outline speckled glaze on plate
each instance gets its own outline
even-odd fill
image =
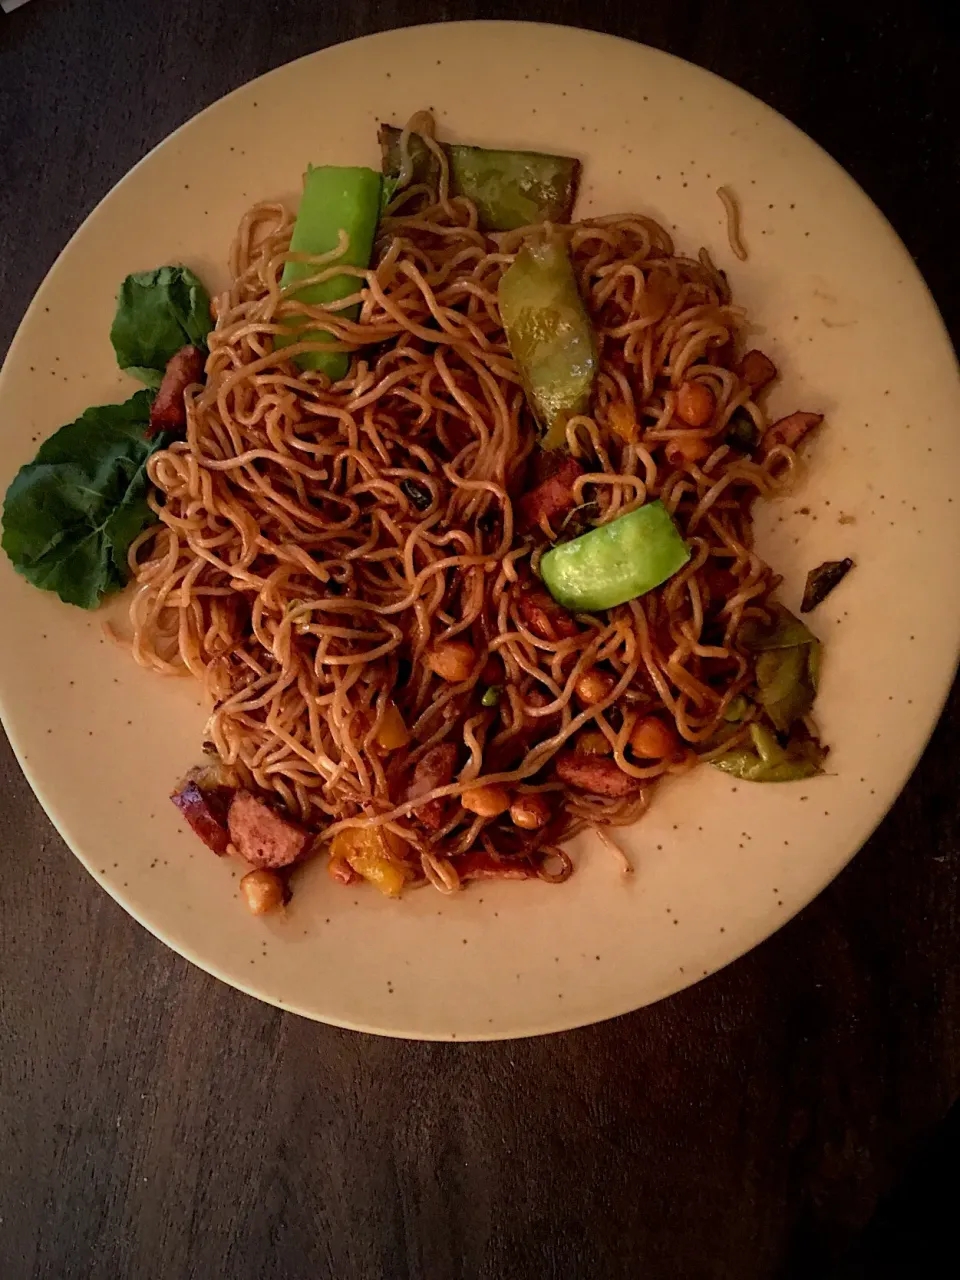
[[[220,288],[228,245],[243,210],[258,198],[294,199],[306,163],[377,163],[376,125],[430,105],[448,138],[579,153],[586,163],[580,211],[642,210],[665,222],[684,251],[709,246],[782,373],[771,408],[822,410],[828,416],[797,490],[760,516],[760,547],[785,576],[783,599],[796,607],[806,570],[825,559],[853,556],[858,567],[811,618],[827,649],[818,715],[831,752],[829,776],[800,785],[741,785],[707,767],[661,788],[648,818],[621,837],[637,869],[628,881],[595,838],[577,842],[578,873],[562,888],[538,883],[476,886],[451,900],[425,889],[396,902],[332,885],[319,865],[307,872],[284,920],[251,920],[237,897],[238,868],[214,857],[183,829],[167,796],[176,778],[199,757],[204,717],[193,682],[146,675],[102,637],[101,624],[117,605],[90,616],[30,587],[0,562],[0,699],[4,723],[33,788],[63,836],[100,883],[157,936],[208,971],[260,998],[332,1024],[396,1035],[443,1039],[511,1037],[574,1027],[633,1009],[695,982],[759,942],[814,896],[856,852],[904,784],[934,724],[954,671],[960,633],[960,501],[954,498],[960,453],[960,388],[953,354],[932,300],[905,249],[867,197],[832,160],[785,120],[739,89],[668,55],[602,35],[544,25],[448,24],[382,34],[320,52],[245,86],[188,123],[138,165],[90,216],[51,271],[23,321],[0,377],[0,479],[4,486],[41,440],[90,404],[126,398],[135,386],[116,371],[108,336],[116,289],[126,272],[182,260]],[[716,187],[723,182],[741,195],[748,263],[729,254]],[[476,68],[497,67],[496,93]],[[316,105],[322,99],[347,104],[333,116]]]

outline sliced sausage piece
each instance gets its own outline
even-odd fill
[[[569,751],[559,753],[555,760],[555,770],[558,777],[567,784],[595,795],[613,798],[626,798],[639,794],[642,788],[641,781],[623,772],[611,758]]]
[[[229,788],[223,787],[203,789],[192,778],[184,782],[178,790],[172,793],[170,798],[197,836],[218,855],[225,855],[230,838],[225,821],[231,795]]]
[[[794,449],[808,433],[822,422],[824,415],[799,411],[777,421],[767,428],[761,440],[761,449],[765,454],[774,447],[782,444]]]
[[[747,352],[742,358],[737,370],[738,375],[743,382],[749,386],[754,393],[759,392],[777,376],[778,371],[772,361],[763,353],[756,348]]]
[[[469,880],[497,879],[520,880],[537,877],[536,869],[526,861],[502,860],[484,851],[471,851],[454,860],[454,865],[462,881]]]
[[[442,743],[428,750],[417,764],[406,792],[406,800],[413,800],[451,782],[456,765],[457,749],[454,743]],[[444,823],[446,806],[443,798],[436,798],[418,807],[414,812],[422,824],[433,830],[439,829]]]
[[[570,510],[576,503],[573,487],[578,478],[584,474],[584,469],[573,457],[567,456],[555,464],[551,473],[519,500],[519,524],[522,529],[539,528],[541,515],[551,521]]]
[[[546,590],[531,583],[523,586],[515,597],[519,614],[528,629],[543,639],[553,642],[579,635],[579,627],[568,611],[554,600]]]
[[[293,822],[283,817],[248,791],[240,790],[234,796],[227,815],[227,821],[230,838],[242,858],[256,868],[274,869],[290,865],[300,857],[310,840],[310,834]]]
[[[205,354],[197,347],[188,344],[175,353],[168,362],[158,391],[150,410],[150,422],[146,435],[151,436],[162,431],[182,431],[186,426],[186,407],[184,401],[184,393],[190,385],[203,382]]]

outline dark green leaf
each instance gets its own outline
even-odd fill
[[[753,419],[747,410],[738,407],[732,414],[727,426],[726,442],[737,451],[748,453],[754,450],[759,442],[760,434]]]
[[[120,368],[150,386],[158,387],[168,360],[184,345],[204,347],[212,325],[209,295],[198,277],[186,267],[164,266],[155,270],[129,275],[122,284],[118,296],[117,309],[110,336]]]
[[[401,479],[399,486],[402,491],[418,511],[423,512],[430,508],[433,502],[433,494],[430,488],[425,484],[408,477]]]
[[[801,613],[807,613],[817,607],[843,579],[854,566],[853,560],[849,558],[837,561],[827,561],[810,571],[807,577],[801,605]]]
[[[17,571],[38,587],[56,592],[63,601],[90,609],[127,582],[126,552],[134,538],[156,518],[146,501],[149,485],[144,466],[149,455],[168,442],[164,435],[148,441],[144,436],[152,395],[142,390],[124,404],[90,408],[76,421],[61,428],[41,446],[33,462],[22,468],[8,489],[4,506],[2,546]]]

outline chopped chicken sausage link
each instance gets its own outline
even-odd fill
[[[625,798],[639,794],[643,784],[637,779],[623,772],[612,759],[603,756],[583,754],[571,751],[558,754],[555,761],[556,774],[563,782],[595,795],[616,798]]]
[[[302,855],[310,839],[310,835],[295,823],[279,814],[248,791],[240,790],[235,795],[228,810],[227,820],[230,837],[240,856],[252,866],[258,868],[274,869],[290,865]]]
[[[153,435],[163,431],[174,432],[183,430],[186,426],[186,408],[183,395],[189,386],[203,381],[205,358],[200,348],[188,344],[176,352],[168,362],[159,389],[151,407],[148,435]]]

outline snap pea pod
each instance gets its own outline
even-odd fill
[[[770,729],[763,724],[755,723],[750,726],[751,744],[734,748],[713,760],[715,767],[745,781],[764,782],[789,782],[816,776],[822,772],[823,749],[812,739],[789,743],[783,748]]]
[[[579,183],[581,164],[576,158],[529,151],[496,150],[459,144],[442,144],[450,165],[451,194],[468,196],[476,206],[481,228],[488,231],[505,231],[545,221],[570,222]],[[436,186],[439,178],[439,163],[419,134],[410,134],[409,147],[413,182]],[[388,184],[398,178],[402,169],[401,128],[382,124],[379,131],[383,174]]]
[[[756,654],[756,677],[759,702],[777,730],[784,733],[812,710],[817,690],[821,652],[820,643],[806,625],[783,607],[777,605],[770,625],[764,626],[751,622],[743,627],[740,638],[744,648]]]
[[[291,251],[319,256],[337,249],[341,230],[349,237],[348,249],[338,261],[345,266],[368,268],[380,210],[381,174],[363,167],[310,166],[305,176],[303,193],[290,245]],[[296,299],[312,306],[326,306],[358,292],[363,284],[354,274],[345,273],[305,287],[294,293]],[[297,354],[293,361],[302,368],[322,371],[335,381],[345,376],[349,365],[349,354],[343,351],[315,350]],[[331,334],[322,330],[303,329],[301,318],[290,318],[290,334],[277,334],[274,345],[281,347],[307,340],[332,341]],[[317,273],[317,267],[306,262],[285,263],[281,284],[288,286]],[[352,306],[345,314],[355,319],[357,308]]]
[[[570,417],[587,409],[598,368],[598,357],[594,329],[584,307],[566,247],[557,240],[522,248],[502,277],[498,289],[499,309],[511,352],[519,368],[529,403],[545,433],[540,446],[550,450],[564,444],[566,424]]]
[[[574,612],[589,612],[613,607],[652,590],[674,574],[689,560],[691,552],[677,530],[669,513],[660,501],[655,500],[568,542],[558,545],[543,555],[539,565],[543,580],[554,599]]]

